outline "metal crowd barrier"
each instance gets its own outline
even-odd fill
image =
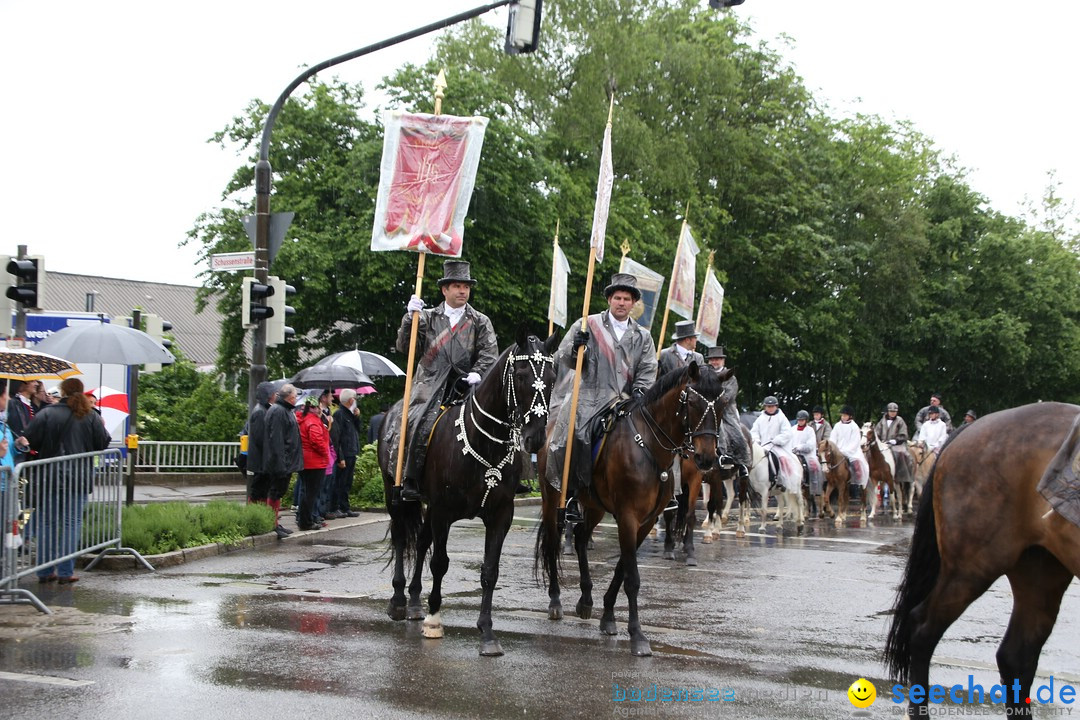
[[[89,570],[106,554],[131,554],[149,570],[155,570],[136,550],[121,546],[121,514],[126,494],[120,450],[110,449],[104,451],[63,456],[45,460],[26,461],[16,466],[14,472],[5,467],[0,475],[0,511],[3,521],[2,571],[0,575],[0,604],[29,603],[48,615],[49,610],[31,591],[18,587],[19,580],[91,552],[99,552],[99,556],[84,569]]]
[[[166,441],[140,441],[138,454],[136,460],[136,472],[153,472],[151,473],[235,470],[234,459],[240,450],[240,442],[188,442]]]

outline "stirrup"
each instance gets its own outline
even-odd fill
[[[676,496],[672,496],[669,500],[666,506],[663,511],[665,513],[669,511],[677,511],[679,508],[679,504],[678,500]]]
[[[418,488],[418,482],[414,479],[406,477],[403,482],[401,488],[401,500],[404,502],[419,502],[421,499],[421,494]]]
[[[565,507],[565,519],[567,523],[582,523],[584,520],[580,506],[575,496],[571,496],[567,501]]]

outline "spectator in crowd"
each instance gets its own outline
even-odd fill
[[[7,421],[7,411],[9,403],[8,384],[5,380],[0,385],[0,466],[8,468],[9,472],[14,472],[15,440]]]
[[[248,502],[265,503],[269,488],[269,478],[264,471],[265,415],[270,406],[275,402],[277,395],[272,382],[262,382],[257,386],[255,394],[255,405],[250,414],[244,432],[248,437],[248,449],[246,465],[248,496]]]
[[[329,465],[329,436],[322,418],[320,397],[310,394],[305,400],[302,410],[296,413],[302,453],[302,467],[297,481],[304,486],[296,518],[298,529],[306,531],[326,525],[314,515],[315,505]]]
[[[974,410],[969,409],[965,414],[963,421],[959,427],[962,428],[967,426],[973,423],[978,418]]]
[[[79,578],[74,575],[74,554],[81,542],[83,509],[92,487],[94,469],[93,458],[88,457],[38,469],[39,493],[37,545],[38,579],[40,583],[55,582],[66,584],[77,582]],[[109,445],[110,437],[100,416],[92,411],[90,400],[83,392],[84,386],[79,378],[67,378],[61,384],[61,402],[40,409],[25,429],[24,451],[33,448],[40,460],[105,450]]]
[[[360,449],[359,441],[361,422],[355,390],[345,389],[340,393],[339,406],[334,413],[330,434],[331,442],[336,458],[332,481],[333,493],[327,518],[355,517],[359,514],[351,510],[349,498],[351,493],[355,465]]]
[[[370,420],[367,433],[367,444],[377,443],[379,438],[384,417],[389,408],[386,404],[380,406],[379,412],[373,415]]]
[[[8,406],[8,422],[13,437],[20,438],[25,435],[25,429],[33,418],[37,410],[32,401],[32,397],[36,392],[36,387],[41,381],[27,381],[20,384],[17,391],[10,399]],[[18,449],[24,443],[17,443],[13,460],[17,464],[25,460],[33,459],[29,454]]]
[[[813,419],[811,424],[814,430],[817,443],[820,444],[822,441],[830,439],[831,435],[832,427],[830,423],[825,417],[825,409],[822,405],[817,405],[812,408]]]
[[[298,394],[296,388],[291,384],[286,384],[279,389],[275,403],[268,408],[264,417],[265,431],[263,449],[264,453],[263,472],[268,475],[269,485],[267,499],[267,503],[275,512],[275,531],[280,539],[292,533],[280,525],[280,513],[281,497],[287,492],[292,473],[302,471],[304,466],[299,427],[295,412],[295,406]]]
[[[920,409],[915,418],[915,429],[917,434],[920,429],[927,420],[929,416],[929,412],[932,407],[937,407],[939,411],[939,418],[945,426],[946,431],[952,429],[951,421],[951,417],[947,410],[941,405],[942,399],[941,394],[935,393],[931,395],[930,404]]]

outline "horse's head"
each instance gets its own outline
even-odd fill
[[[876,442],[876,437],[874,432],[872,423],[868,421],[862,425],[861,432],[861,449],[864,451],[868,451],[871,445]]]
[[[516,345],[508,351],[503,374],[503,383],[512,424],[520,427],[524,448],[529,453],[539,452],[544,443],[550,396],[556,377],[556,371],[553,355],[558,346],[558,337],[554,334],[544,341],[520,328]]]
[[[728,452],[726,433],[722,431],[724,411],[727,405],[735,400],[731,393],[725,393],[724,382],[734,376],[734,369],[724,367],[719,373],[707,367],[701,368],[693,361],[686,369],[686,385],[680,396],[686,445],[692,447],[694,460],[700,471],[705,472],[718,465],[720,455]]]
[[[825,439],[824,439],[818,443],[818,453],[820,461],[824,464],[827,465],[831,463],[831,454],[830,441]]]

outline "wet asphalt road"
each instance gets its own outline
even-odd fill
[[[56,613],[48,618],[25,606],[0,608],[0,717],[143,718],[531,718],[596,717],[848,718],[853,711],[846,688],[862,675],[877,684],[879,699],[871,709],[875,717],[895,716],[879,659],[894,591],[905,560],[912,524],[880,520],[870,527],[810,523],[802,537],[775,531],[738,540],[729,532],[712,545],[698,544],[698,568],[662,559],[662,542],[646,541],[638,555],[642,571],[641,618],[655,655],[632,658],[625,630],[625,595],[617,602],[618,637],[601,636],[597,621],[575,618],[577,561],[564,563],[563,621],[547,620],[547,593],[532,580],[535,507],[518,507],[518,520],[508,536],[495,603],[495,627],[506,656],[479,658],[476,629],[483,530],[479,522],[461,522],[452,529],[442,617],[447,634],[441,641],[421,638],[419,622],[391,622],[384,613],[391,590],[380,516],[367,516],[365,525],[296,537],[275,546],[214,557],[155,572],[85,573],[75,587],[42,589],[39,595]],[[995,683],[994,654],[1012,605],[1008,585],[1001,580],[952,627],[936,653],[933,681]],[[1075,588],[1067,592],[1059,623],[1042,656],[1040,676],[1080,685],[1080,603]],[[591,555],[597,615],[618,554],[612,526],[601,526]],[[616,702],[619,692],[648,691],[657,688],[700,688],[721,701]]]

